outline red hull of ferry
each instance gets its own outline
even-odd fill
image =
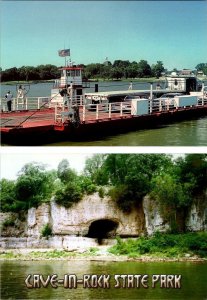
[[[32,145],[40,145],[64,141],[74,140],[78,141],[83,140],[90,140],[108,135],[124,133],[141,129],[155,128],[163,124],[167,124],[188,119],[198,118],[207,115],[207,105],[204,106],[185,108],[169,111],[159,112],[147,115],[137,116],[132,116],[126,114],[122,116],[118,113],[112,113],[110,119],[108,118],[108,114],[103,114],[101,119],[96,120],[95,116],[86,118],[84,122],[81,120],[77,127],[70,123],[64,125],[55,124],[54,119],[54,110],[52,109],[36,112],[32,118],[31,116],[31,112],[26,111],[20,112],[2,113],[1,118],[1,140],[2,144],[21,145],[27,146]]]

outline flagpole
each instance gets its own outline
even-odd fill
[[[65,57],[65,68],[66,66],[66,55]],[[65,40],[64,42],[64,52],[65,50]]]

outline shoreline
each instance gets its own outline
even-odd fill
[[[0,249],[0,261],[62,261],[93,261],[97,262],[101,261],[108,262],[125,262],[129,261],[146,263],[149,262],[183,262],[202,263],[207,262],[207,258],[202,258],[195,255],[190,256],[187,253],[186,256],[178,257],[173,257],[150,255],[142,255],[135,257],[130,257],[126,255],[115,255],[110,253],[105,250],[109,247],[106,247],[103,252],[102,249],[98,250],[93,254],[89,249],[81,250],[82,249],[71,250],[59,249],[45,248],[39,249],[41,248],[4,249]]]
[[[162,77],[158,78],[152,77],[148,77],[150,78],[142,78],[124,79],[117,79],[119,80],[113,79],[102,79],[104,78],[90,79],[85,82],[93,83],[104,82],[134,82],[132,83],[141,82],[153,82],[162,81],[166,80]],[[56,79],[51,79],[49,80],[40,80],[34,81],[36,80],[26,81],[6,81],[1,83],[4,85],[8,85],[8,86],[12,85],[27,84],[34,84],[47,83],[51,83],[55,82]]]

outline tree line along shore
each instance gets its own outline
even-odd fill
[[[158,79],[162,74],[167,73],[162,61],[157,61],[157,63],[151,65],[145,60],[141,60],[138,62],[135,61],[131,62],[128,60],[115,60],[112,65],[111,61],[106,61],[103,63],[92,63],[87,65],[81,64],[78,66],[83,68],[83,79],[86,80],[94,79],[113,80],[141,78],[151,78],[153,77]],[[38,65],[37,67],[31,66],[23,66],[19,68],[15,67],[3,70],[1,68],[1,82],[18,81],[35,81],[52,80],[60,78],[60,72],[59,67],[51,64],[47,64],[45,65]],[[195,68],[196,72],[198,71],[203,72],[204,75],[207,75],[207,63],[199,63]],[[177,69],[173,69],[173,71],[178,71]]]

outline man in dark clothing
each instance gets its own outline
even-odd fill
[[[7,101],[7,106],[9,113],[11,111],[12,103],[13,96],[9,90],[8,92],[5,96],[5,97]]]

